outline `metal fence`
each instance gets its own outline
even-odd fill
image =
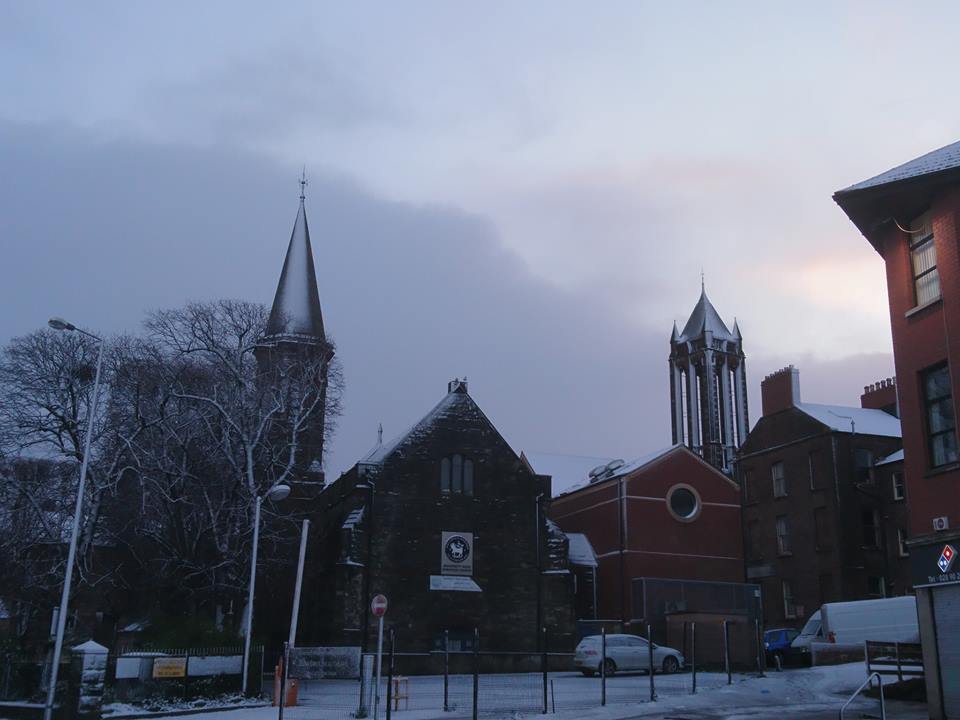
[[[736,671],[728,657],[703,657],[697,652],[697,623],[690,623],[685,666],[672,673],[665,673],[655,664],[656,672],[619,670],[609,676],[603,671],[588,676],[574,667],[574,653],[486,650],[478,635],[470,651],[403,652],[392,631],[385,645],[377,684],[376,656],[363,656],[360,678],[296,678],[298,701],[310,718],[344,719],[355,717],[391,718],[393,714],[436,712],[437,717],[476,718],[483,716],[508,716],[514,713],[550,713],[560,710],[588,708],[611,704],[650,702],[663,697],[709,691],[762,672],[762,664],[748,672]],[[596,669],[605,669],[606,651],[602,642]],[[726,656],[729,656],[729,627],[721,635],[728,640]],[[310,650],[303,648],[287,651],[294,654]],[[288,665],[297,668],[295,656]],[[700,668],[703,661],[709,670]]]

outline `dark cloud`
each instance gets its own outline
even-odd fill
[[[669,443],[667,359],[669,326],[657,334],[628,323],[611,295],[561,290],[538,279],[501,242],[490,220],[452,207],[416,206],[383,200],[346,177],[312,168],[307,204],[326,324],[336,339],[346,375],[345,415],[328,464],[334,474],[351,464],[374,442],[379,421],[388,436],[402,430],[435,404],[452,376],[469,376],[472,393],[515,448],[600,455],[635,456]],[[85,135],[47,128],[0,125],[0,239],[4,260],[0,274],[0,341],[32,330],[57,313],[106,333],[135,329],[148,309],[181,305],[188,300],[233,297],[270,302],[296,210],[298,168],[286,167],[250,154],[137,143],[100,143]],[[881,378],[886,355],[831,363],[799,358],[806,398],[818,400],[817,383],[851,402],[864,384]],[[780,358],[765,358],[749,365],[756,419],[760,374],[775,369]],[[688,313],[695,296],[676,313]]]

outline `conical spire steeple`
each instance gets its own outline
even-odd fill
[[[306,181],[304,177],[301,181],[300,203],[266,329],[266,336],[281,335],[299,335],[325,340],[324,328],[318,288],[306,214],[304,188]]]

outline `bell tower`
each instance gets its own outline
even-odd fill
[[[300,480],[322,485],[324,481],[323,469],[328,371],[334,352],[325,335],[312,249],[305,208],[305,187],[307,182],[305,176],[301,180],[300,202],[276,292],[263,337],[258,341],[255,351],[259,372],[264,379],[279,383],[297,373],[311,373],[310,379],[319,390],[319,398],[313,397],[313,409],[299,434],[296,450],[296,474]]]
[[[736,321],[731,332],[724,323],[708,298],[702,285],[701,295],[682,332],[674,325],[671,337],[669,362],[670,374],[672,434],[674,444],[684,444],[723,472],[730,474],[735,454],[749,431],[745,366],[740,329]]]

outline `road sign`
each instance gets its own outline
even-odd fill
[[[371,600],[371,612],[376,617],[382,617],[386,612],[388,605],[388,600],[384,595],[378,594]]]

